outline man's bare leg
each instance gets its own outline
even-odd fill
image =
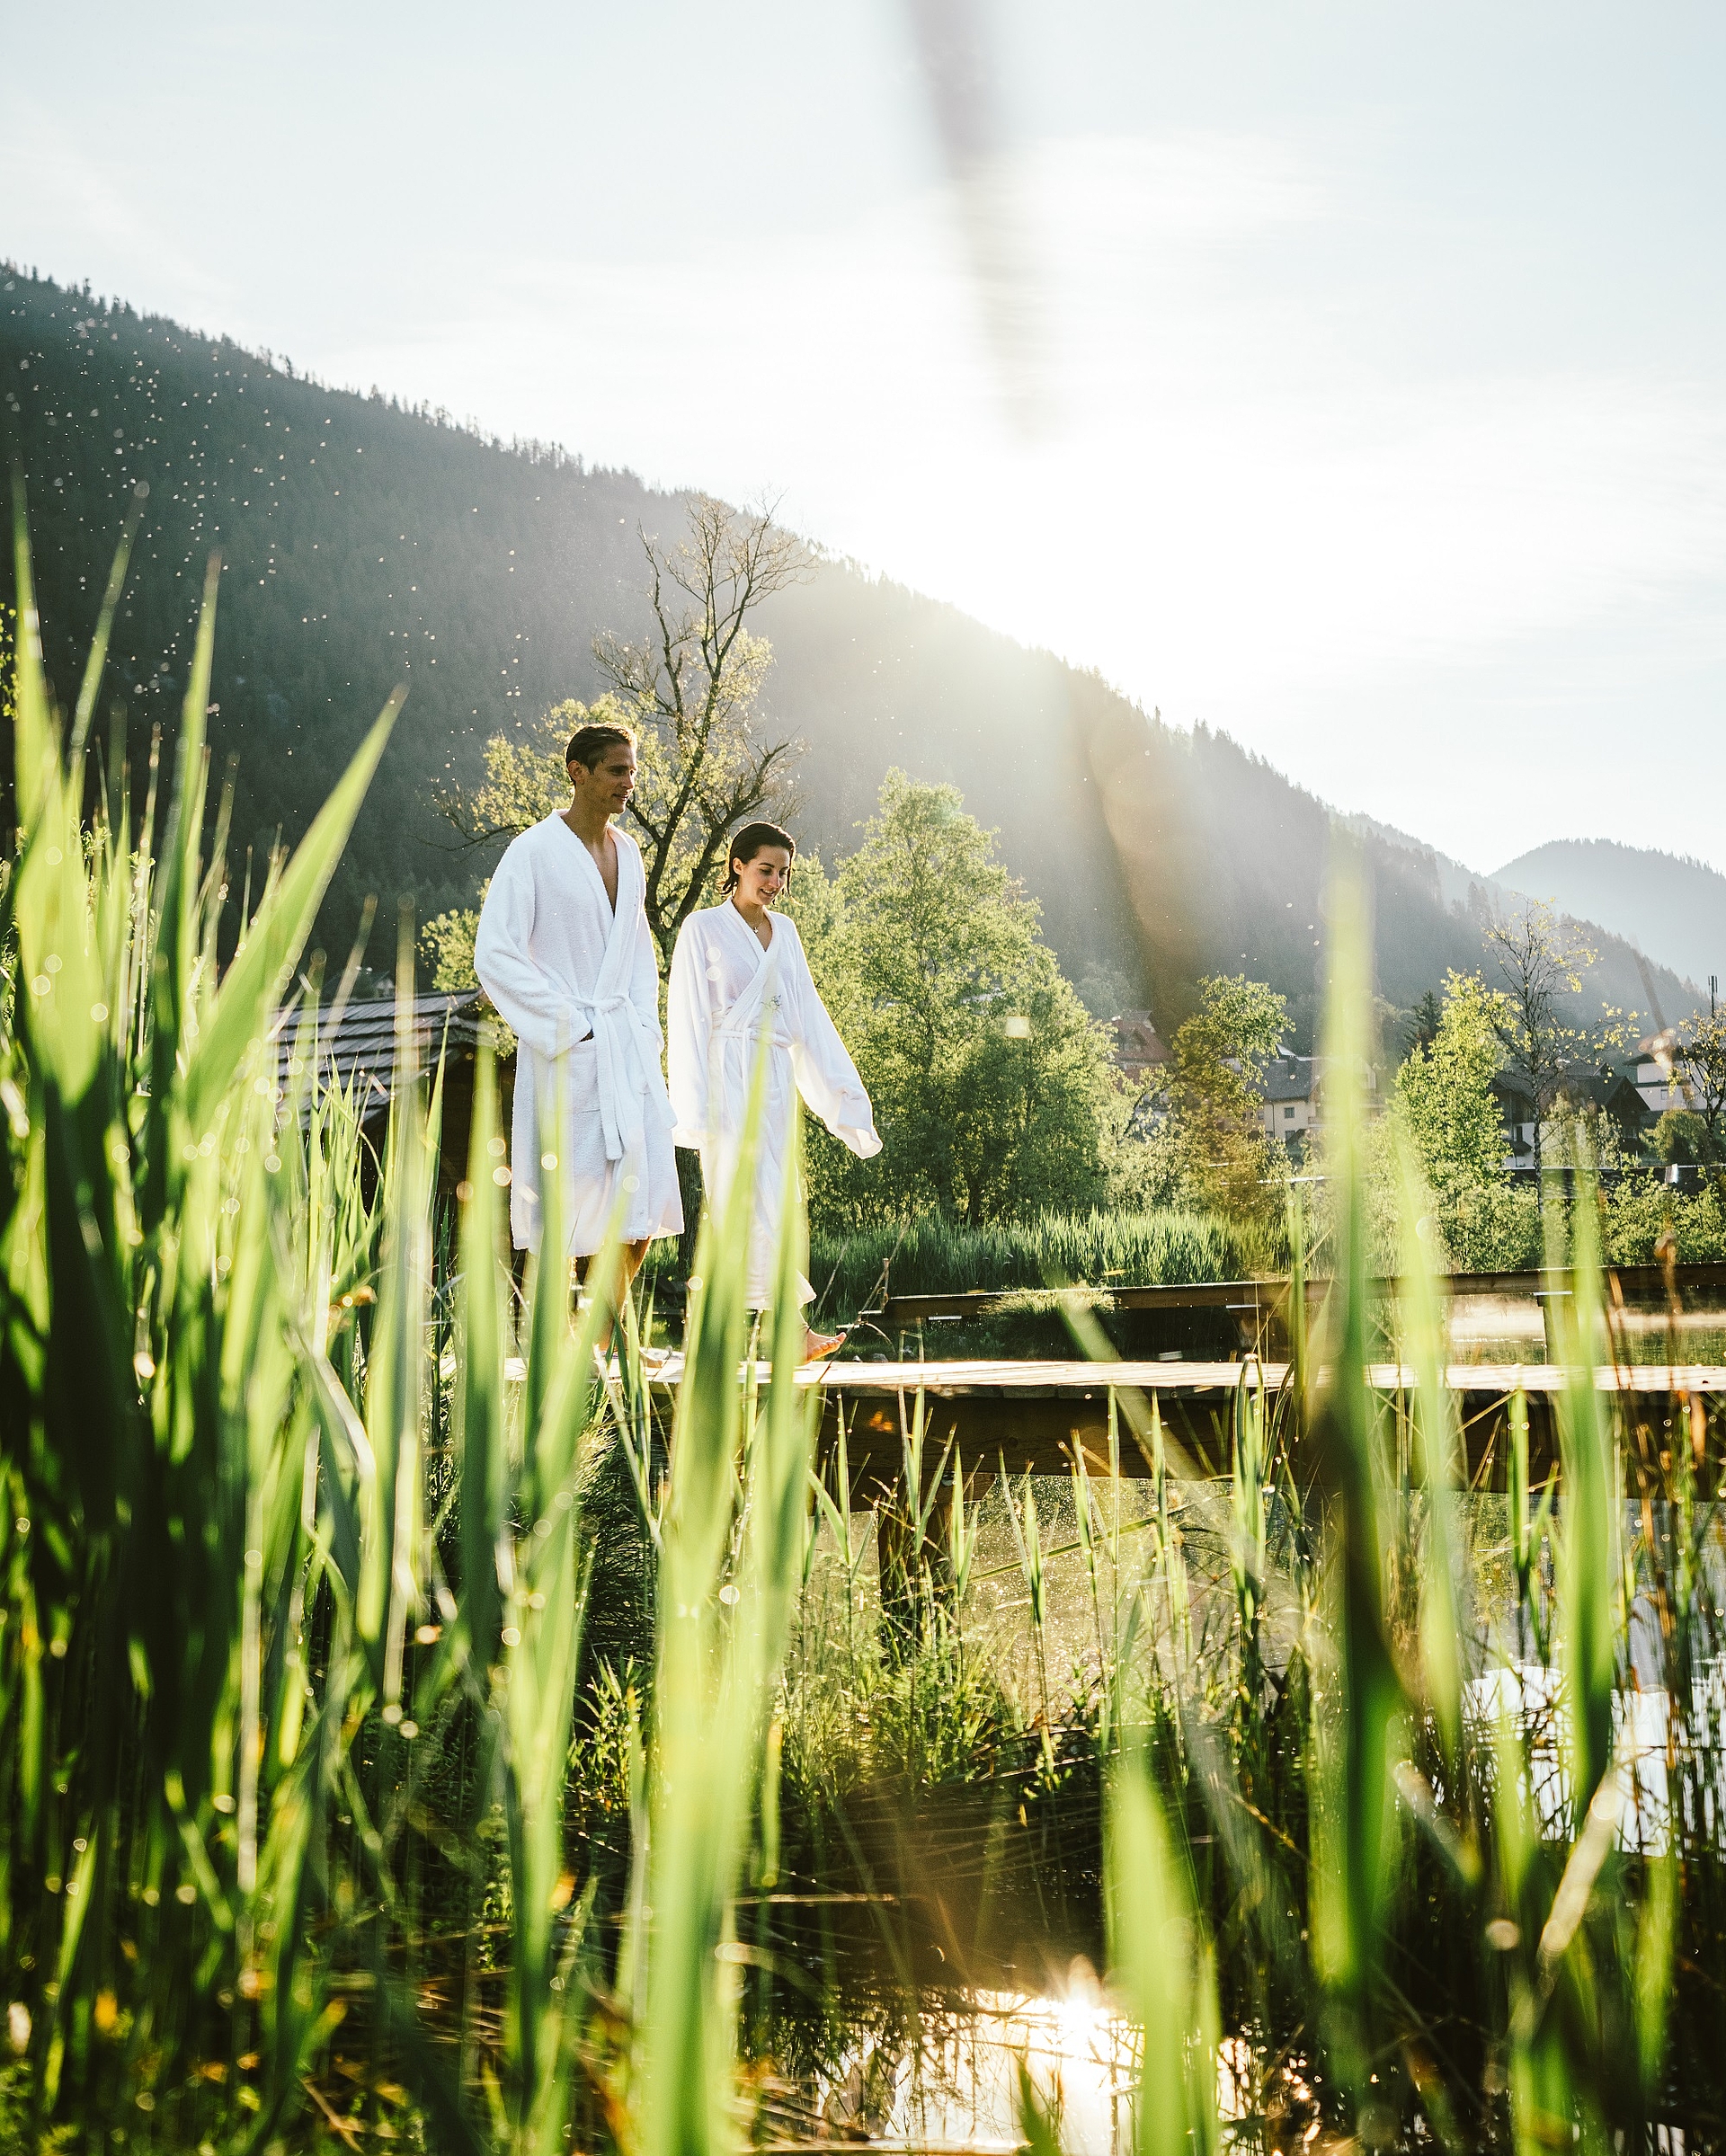
[[[583,1257],[576,1259],[576,1278],[591,1296],[602,1296],[606,1305],[606,1315],[596,1344],[602,1354],[609,1351],[616,1316],[645,1261],[651,1238],[619,1245],[615,1266],[609,1282],[597,1284],[591,1277],[592,1257]]]

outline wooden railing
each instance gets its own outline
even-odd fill
[[[1215,1309],[1269,1315],[1285,1306],[1292,1285],[1286,1276],[1221,1282],[1043,1290],[1001,1289],[923,1295],[889,1295],[878,1308],[859,1314],[885,1328],[914,1326],[924,1321],[1010,1314],[1019,1296],[1036,1295],[1038,1308],[1058,1310],[1061,1295],[1070,1293],[1076,1304],[1122,1310],[1178,1310]],[[1444,1282],[1452,1297],[1550,1297],[1571,1293],[1574,1277],[1567,1269],[1538,1269],[1451,1273]],[[1668,1273],[1659,1264],[1606,1268],[1626,1303],[1659,1303],[1668,1292]],[[1726,1291],[1726,1262],[1712,1261],[1676,1265],[1671,1279],[1681,1294]],[[1374,1293],[1389,1298],[1400,1292],[1396,1276],[1381,1276],[1369,1282]],[[1330,1282],[1320,1275],[1305,1282],[1306,1295],[1313,1302],[1323,1299]]]

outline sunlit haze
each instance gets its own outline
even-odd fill
[[[328,380],[442,404],[494,431],[547,437],[657,483],[781,498],[783,515],[823,545],[1100,672],[1170,720],[1222,727],[1329,800],[1400,825],[1483,869],[1553,837],[1606,836],[1726,862],[1716,798],[1726,772],[1726,378],[1722,349],[1726,153],[1718,124],[1726,18],[1703,6],[1171,6],[977,4],[999,130],[960,192],[903,0],[612,7],[215,7],[163,2],[14,15],[0,99],[0,254],[289,357]]]

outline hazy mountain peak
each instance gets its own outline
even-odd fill
[[[1529,851],[1495,871],[1493,880],[1530,897],[1553,901],[1569,914],[1597,922],[1637,945],[1646,955],[1696,984],[1705,984],[1710,974],[1726,973],[1726,875],[1693,858],[1598,838],[1553,841]]]

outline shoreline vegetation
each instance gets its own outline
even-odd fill
[[[829,1309],[853,1315],[883,1289],[904,1295],[1080,1288],[1105,1296],[1116,1288],[1286,1276],[1290,1257],[1287,1236],[1265,1234],[1217,1217],[1188,1212],[1111,1213],[1099,1209],[1086,1214],[1050,1213],[975,1229],[933,1216],[860,1231],[812,1230],[811,1276]],[[1668,1248],[1677,1264],[1726,1260],[1726,1203],[1714,1187],[1675,1192],[1654,1168],[1624,1170],[1617,1179],[1596,1178],[1589,1198],[1599,1219],[1603,1263],[1611,1267],[1659,1264]],[[1456,1273],[1527,1271],[1545,1263],[1542,1211],[1532,1191],[1515,1189],[1506,1177],[1503,1205],[1490,1240],[1476,1243]],[[1394,1271],[1393,1218],[1382,1217],[1374,1272]],[[1546,1210],[1565,1211],[1564,1200],[1555,1193]],[[669,1277],[671,1252],[654,1268]]]
[[[556,1264],[513,1288],[502,1234],[506,1168],[489,1054],[478,1059],[467,1170],[453,1213],[434,1202],[443,1078],[405,1031],[378,1175],[369,1174],[357,1100],[319,1083],[315,993],[271,1033],[395,713],[387,709],[300,847],[257,877],[231,962],[216,963],[228,878],[200,741],[215,628],[212,572],[174,759],[141,803],[85,753],[105,624],[68,725],[47,695],[21,534],[13,732],[20,829],[0,883],[0,2143],[34,2156],[51,2149],[654,2156],[930,2140],[948,2039],[1016,2001],[1102,1999],[1122,2039],[1115,2145],[1124,2152],[1718,2147],[1726,2130],[1722,1424],[1711,1397],[1603,1395],[1592,1380],[1620,1346],[1600,1268],[1610,1204],[1578,1133],[1569,1204],[1539,1223],[1578,1291],[1556,1307],[1556,1472],[1535,1485],[1526,1404],[1505,1409],[1506,1492],[1471,1491],[1442,1366],[1440,1193],[1359,1096],[1370,1033],[1369,927],[1345,842],[1333,874],[1323,1332],[1295,1357],[1324,1389],[1239,1387],[1216,1431],[1226,1474],[1203,1477],[1153,1411],[1122,1391],[1110,1412],[1146,1476],[952,1474],[923,1400],[907,1400],[899,1486],[853,1510],[841,1445],[796,1384],[795,1232],[757,1365],[741,1294],[742,1218],[703,1223],[675,1400],[648,1384],[632,1326],[608,1366]],[[1015,2135],[1040,2156],[1083,2156],[1057,2065],[1018,2056]],[[1411,1389],[1370,1389],[1370,1276],[1387,1241],[1404,1280]],[[1152,1265],[1179,1239],[1166,1219],[1119,1233]],[[1189,1223],[1194,1263],[1237,1255]],[[1282,1231],[1303,1264],[1316,1240],[1294,1212]]]

